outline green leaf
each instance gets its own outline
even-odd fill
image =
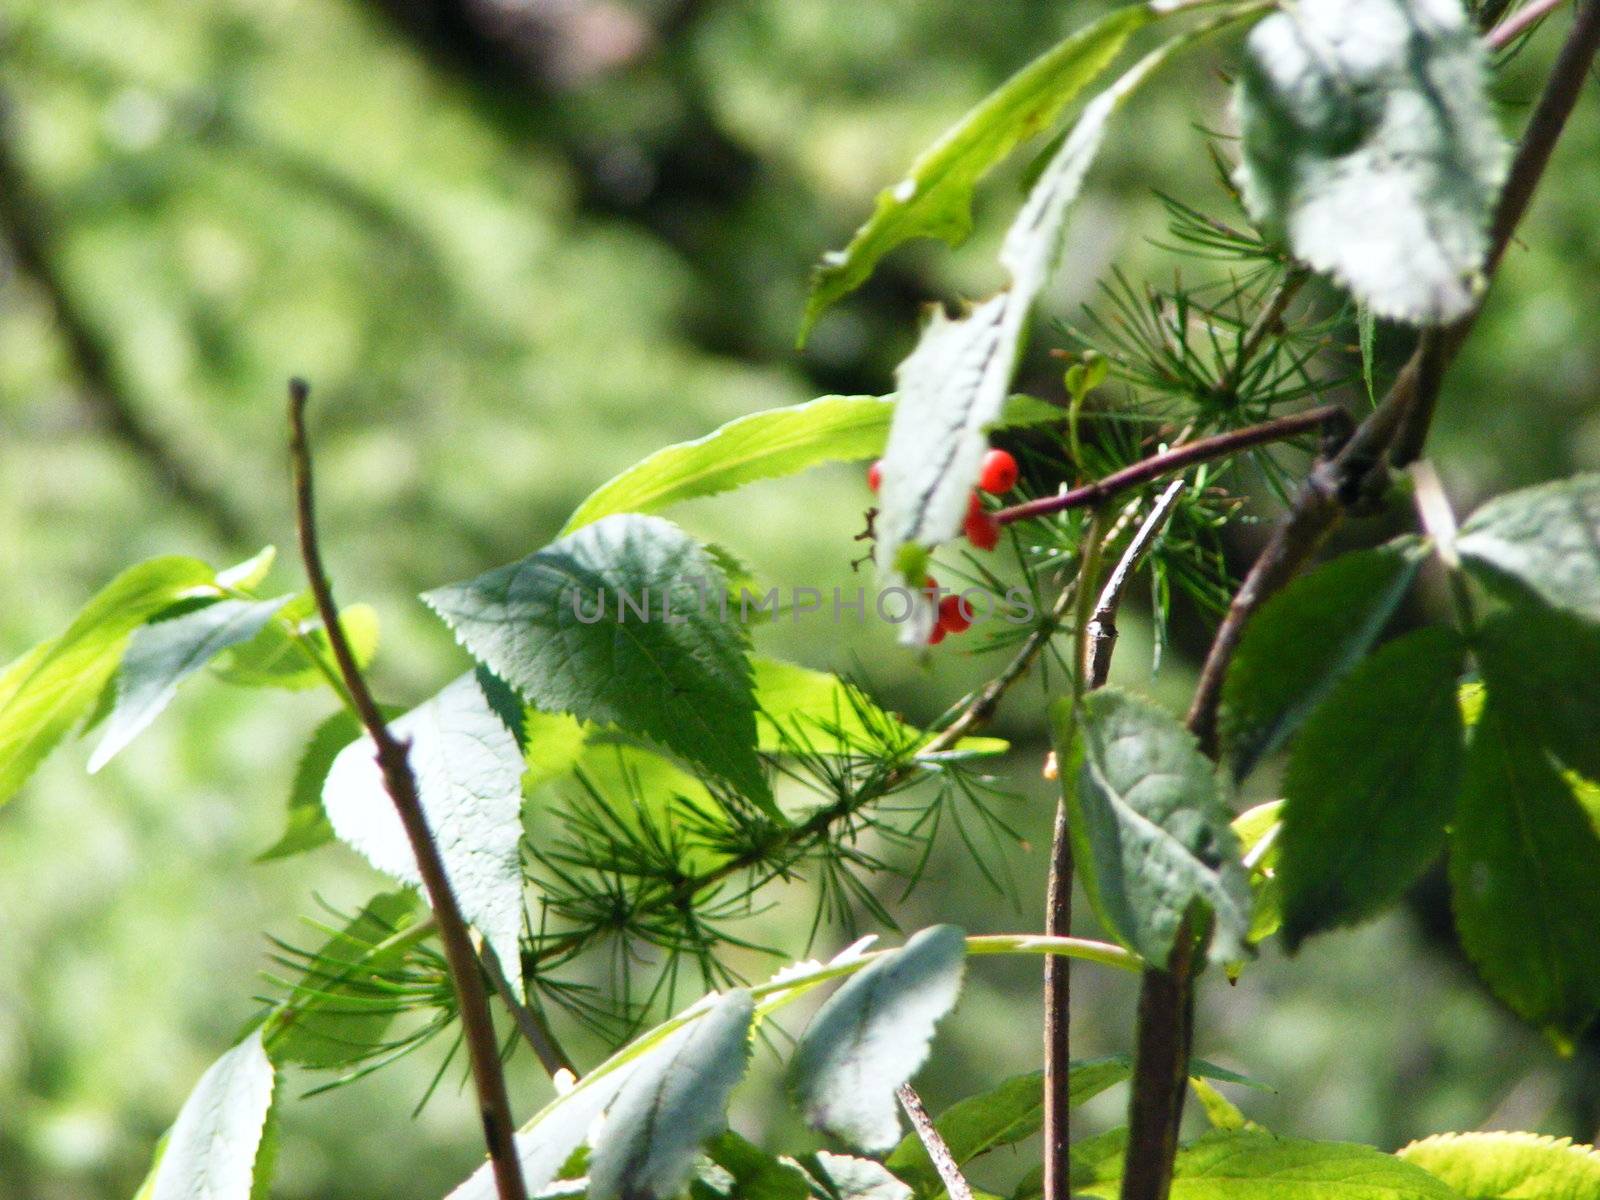
[[[1487,97],[1485,55],[1475,30],[1457,0],[1423,4],[1410,0],[1302,0],[1262,20],[1251,33],[1238,93],[1244,152],[1238,180],[1251,216],[1270,231],[1284,234],[1296,257],[1341,282],[1377,316],[1413,323],[1440,324],[1459,318],[1475,306],[1489,244],[1489,228],[1508,156]]]
[[[549,714],[527,708],[523,716],[525,770],[523,784],[525,791],[569,774],[583,759],[585,747],[590,731],[583,723],[566,714]]]
[[[520,936],[524,921],[520,848],[522,755],[510,730],[490,705],[474,672],[468,672],[390,725],[396,737],[409,743],[409,759],[421,802],[462,912],[492,947],[513,987],[521,993]],[[335,833],[379,870],[402,883],[417,887],[421,882],[411,844],[383,782],[371,740],[364,735],[339,753],[324,780],[323,806]]]
[[[1199,751],[1192,736],[1168,713],[1144,700],[1110,687],[1085,695],[1079,717],[1074,721],[1070,699],[1058,702],[1053,711],[1062,784],[1069,803],[1076,864],[1096,914],[1117,939],[1155,965],[1168,962],[1184,914],[1197,902],[1215,914],[1212,960],[1226,962],[1243,957],[1250,924],[1248,883],[1213,766]]]
[[[707,1014],[675,1035],[670,1046],[654,1054],[647,1065],[633,1074],[610,1110],[591,1162],[589,1194],[591,1200],[665,1200],[678,1194],[690,1175],[700,1144],[725,1127],[725,1113],[729,1095],[745,1073],[754,1005],[749,993],[737,988],[720,997]]]
[[[975,184],[1022,143],[1045,129],[1056,119],[1069,101],[1109,65],[1133,33],[1160,15],[1158,4],[1141,4],[1118,9],[1075,33],[1029,64],[978,104],[915,161],[906,179],[880,193],[872,216],[843,251],[827,255],[816,272],[801,332],[802,344],[814,322],[828,306],[863,283],[881,258],[899,244],[917,237],[938,237],[955,246],[972,230],[971,205]]]
[[[811,1194],[805,1174],[794,1161],[781,1159],[729,1130],[711,1138],[704,1150],[713,1164],[727,1175],[729,1186],[717,1192],[730,1200],[806,1200]]]
[[[1465,564],[1493,585],[1506,576],[1534,592],[1550,606],[1568,610],[1600,624],[1600,474],[1586,474],[1505,494],[1485,504],[1463,524],[1456,546]]]
[[[752,658],[761,749],[776,752],[799,745],[812,753],[858,754],[885,747],[909,748],[926,739],[926,734],[877,706],[860,688],[832,674],[758,656]],[[955,753],[977,756],[1003,754],[1010,744],[998,738],[964,737],[951,749]]]
[[[736,623],[720,620],[714,599],[725,594],[725,576],[708,554],[680,529],[661,518],[629,514],[606,517],[524,559],[466,582],[430,591],[422,598],[449,624],[468,649],[541,711],[569,713],[583,720],[612,725],[652,739],[732,784],[778,817],[757,753],[755,708],[744,632]],[[649,605],[647,620],[622,605],[618,595]]]
[[[417,897],[409,891],[378,894],[355,917],[320,948],[265,1029],[265,1042],[274,1061],[325,1069],[344,1065],[377,1045],[398,1011],[393,997],[375,1000],[360,987],[378,972],[400,963],[406,948],[393,942],[394,936],[414,924]]]
[[[139,626],[189,592],[213,583],[215,573],[205,564],[192,558],[166,557],[147,561],[123,572],[95,596],[60,637],[33,649],[10,666],[0,683],[0,805],[11,798],[47,754],[91,708],[117,668],[129,636]]]
[[[876,1161],[822,1151],[804,1157],[804,1164],[815,1182],[814,1193],[827,1200],[913,1200],[913,1189],[896,1178],[881,1164]]]
[[[1570,1139],[1515,1132],[1445,1133],[1414,1142],[1398,1151],[1396,1156],[1437,1176],[1463,1200],[1591,1200],[1600,1194],[1600,1155],[1593,1147],[1573,1144]]]
[[[882,468],[875,562],[882,573],[921,586],[920,569],[930,550],[960,533],[988,443],[986,430],[1001,418],[1013,369],[1031,307],[1047,281],[1060,250],[1067,214],[1101,145],[1111,115],[1174,49],[1192,39],[1179,38],[1152,52],[1091,101],[1040,176],[1001,245],[1000,262],[1010,276],[1009,287],[956,320],[936,309],[911,355],[897,368],[898,398]],[[924,644],[933,624],[932,605],[922,601],[902,628],[902,644]],[[1125,8],[1106,20],[1129,19],[1148,10]]]
[[[926,1058],[936,1022],[953,1006],[961,986],[965,952],[962,930],[950,924],[921,930],[898,951],[879,960],[848,981],[820,1008],[797,1045],[789,1071],[790,1084],[810,1124],[874,1153],[890,1150],[901,1137],[895,1090],[915,1073]]]
[[[203,1075],[184,1104],[158,1152],[158,1159],[139,1196],[154,1200],[250,1200],[269,1155],[263,1153],[264,1137],[273,1103],[276,1072],[263,1047],[260,1029],[218,1059]]]
[[[581,503],[562,531],[563,536],[606,516],[624,512],[652,513],[684,500],[725,492],[752,482],[795,474],[826,462],[856,460],[878,456],[884,447],[893,410],[893,397],[827,396],[804,404],[754,413],[735,419],[702,438],[665,447],[605,483]]]
[[[314,654],[331,667],[335,660],[313,598],[305,592],[288,601],[277,614],[281,619],[268,624],[252,639],[225,652],[213,666],[213,672],[225,681],[240,686],[301,690],[328,685],[328,678],[307,655]],[[360,667],[366,668],[376,653],[379,637],[377,612],[366,604],[353,604],[340,610],[339,622]],[[293,635],[298,632],[305,645]]]
[[[1419,540],[1407,538],[1377,549],[1344,554],[1294,581],[1268,601],[1249,622],[1224,684],[1219,724],[1225,755],[1236,781],[1245,778],[1262,759],[1281,746],[1335,684],[1366,655],[1410,587],[1425,557]]]
[[[263,601],[222,600],[195,611],[140,627],[130,637],[117,677],[117,696],[104,733],[89,762],[88,771],[95,773],[154,721],[175,695],[178,684],[224,650],[255,637],[289,597]]]
[[[1449,1188],[1424,1170],[1371,1147],[1346,1143],[1306,1141],[1255,1131],[1210,1134],[1180,1150],[1176,1162],[1170,1200],[1459,1200]],[[1080,1188],[1082,1195],[1110,1198],[1117,1196],[1120,1180],[1102,1180]]]
[[[1252,922],[1247,941],[1257,944],[1276,933],[1282,924],[1281,886],[1277,873],[1279,853],[1278,838],[1281,833],[1281,814],[1283,801],[1266,802],[1248,809],[1231,823],[1239,840],[1242,860],[1249,870],[1252,899]]]
[[[1369,918],[1399,898],[1443,847],[1460,776],[1463,732],[1456,692],[1463,650],[1453,630],[1437,627],[1415,631],[1387,645],[1359,665],[1314,712],[1294,746],[1284,783],[1285,799],[1277,876],[1282,892],[1283,930],[1291,951],[1311,934]]]
[[[1527,734],[1551,751],[1562,763],[1591,778],[1600,778],[1600,627],[1529,598],[1483,620],[1473,643],[1489,693],[1497,706]]]
[[[277,842],[257,856],[257,863],[285,858],[317,848],[335,839],[336,835],[323,810],[322,793],[325,779],[340,751],[361,736],[362,728],[358,719],[346,710],[341,710],[320,723],[301,754],[291,785],[284,832]]]
[[[1556,1034],[1577,1035],[1600,1009],[1600,891],[1600,839],[1566,781],[1528,730],[1501,710],[1492,692],[1470,742],[1450,847],[1450,873],[1456,922],[1463,946],[1493,991],[1525,1019]]]

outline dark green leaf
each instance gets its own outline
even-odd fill
[[[1463,524],[1456,547],[1465,563],[1493,583],[1506,576],[1534,592],[1548,604],[1569,611],[1600,624],[1600,474],[1586,474],[1513,492],[1488,502]]]
[[[140,627],[130,637],[117,677],[117,696],[105,731],[89,762],[89,772],[96,772],[149,725],[175,696],[178,684],[224,650],[255,637],[289,598],[261,601],[221,600],[195,611]]]
[[[4,804],[77,721],[88,713],[115,671],[132,631],[189,592],[213,583],[214,573],[206,564],[192,558],[168,557],[151,560],[126,570],[97,594],[59,638],[35,648],[13,663],[0,678],[0,804]]]
[[[866,459],[882,453],[893,409],[893,397],[827,396],[801,405],[758,412],[735,419],[700,439],[663,448],[601,486],[578,507],[562,531],[563,536],[612,513],[652,513],[684,500],[725,492],[755,481],[791,475],[826,462]]]
[[[689,1178],[700,1144],[725,1127],[727,1099],[746,1071],[754,1005],[749,993],[736,988],[719,999],[706,1015],[688,1025],[629,1078],[608,1115],[591,1161],[589,1197],[593,1200],[664,1200],[677,1195]]]
[[[1076,865],[1096,914],[1117,939],[1153,963],[1167,963],[1181,922],[1192,905],[1200,904],[1215,916],[1211,955],[1219,963],[1243,957],[1250,924],[1248,883],[1212,764],[1199,751],[1192,736],[1168,713],[1144,700],[1110,687],[1086,695],[1076,720],[1069,700],[1060,701],[1053,711],[1062,782],[1069,803]]]
[[[1416,631],[1387,645],[1358,666],[1313,713],[1295,744],[1287,772],[1277,875],[1282,892],[1283,931],[1291,950],[1313,933],[1366,919],[1397,900],[1442,849],[1460,774],[1462,754],[1462,720],[1456,697],[1463,648],[1452,630],[1437,627]]]
[[[629,514],[605,517],[521,561],[424,596],[472,653],[543,712],[562,712],[646,736],[725,779],[777,815],[757,753],[755,709],[744,631],[718,615],[716,598],[725,594],[725,577],[706,551],[679,529],[661,518]],[[648,620],[619,604],[619,593],[650,607]]]
[[[970,233],[972,195],[976,183],[1023,142],[1047,128],[1068,102],[1114,60],[1130,35],[1159,15],[1159,5],[1141,4],[1118,9],[1071,36],[1029,64],[981,102],[917,159],[906,179],[879,194],[874,213],[844,251],[828,255],[816,272],[801,335],[802,341],[816,319],[830,305],[862,283],[882,257],[899,244],[916,237],[937,237],[956,245]]]
[[[943,924],[919,932],[898,951],[879,960],[849,980],[816,1014],[796,1048],[789,1071],[790,1083],[810,1123],[873,1153],[890,1150],[901,1136],[895,1090],[915,1073],[926,1057],[936,1022],[953,1006],[960,989],[966,949],[961,929]]]
[[[731,1186],[718,1193],[730,1200],[806,1200],[810,1193],[804,1172],[793,1162],[782,1160],[730,1130],[712,1138],[704,1149],[710,1160],[727,1175]]]
[[[1600,840],[1569,785],[1531,733],[1498,707],[1492,693],[1471,738],[1450,847],[1450,872],[1456,921],[1463,945],[1494,992],[1528,1021],[1559,1034],[1573,1037],[1588,1025],[1600,1006],[1600,904]]]
[[[1554,753],[1565,765],[1592,779],[1600,779],[1600,627],[1530,599],[1492,615],[1482,622],[1474,645],[1489,694],[1497,706],[1530,737]]]
[[[1243,779],[1263,758],[1278,748],[1338,681],[1369,651],[1415,578],[1425,556],[1417,539],[1404,539],[1381,548],[1345,554],[1294,581],[1268,601],[1249,622],[1224,684],[1220,722],[1224,752],[1236,780]]]
[[[395,736],[409,742],[409,762],[430,828],[436,833],[443,864],[466,919],[476,927],[495,952],[514,988],[521,988],[520,936],[524,922],[520,849],[522,756],[513,736],[489,704],[474,673],[468,671],[430,699],[390,724]],[[415,887],[421,883],[411,845],[378,769],[371,740],[365,736],[340,751],[327,775],[322,794],[325,812],[337,835],[390,877]]]
[[[267,1028],[266,1043],[274,1062],[291,1062],[316,1068],[332,1068],[348,1063],[377,1044],[397,1013],[398,999],[374,1001],[362,985],[370,982],[374,975],[401,962],[405,948],[391,944],[392,937],[411,924],[417,905],[414,893],[396,892],[376,895],[355,918],[320,948]]]
[[[1436,325],[1459,318],[1475,304],[1489,244],[1489,226],[1508,154],[1486,96],[1485,53],[1463,8],[1453,1],[1423,4],[1409,0],[1301,0],[1260,21],[1251,34],[1238,94],[1244,151],[1239,180],[1251,216],[1270,230],[1284,233],[1296,257],[1339,280],[1378,317]]]

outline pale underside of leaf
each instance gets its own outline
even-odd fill
[[[894,1090],[912,1076],[926,1058],[936,1022],[952,1007],[960,990],[965,953],[963,935],[957,927],[945,925],[919,932],[899,951],[880,960],[850,980],[819,1010],[799,1043],[790,1066],[791,1085],[810,1123],[873,1153],[890,1150],[902,1136]]]
[[[1600,622],[1600,474],[1584,474],[1502,495],[1484,505],[1463,524],[1456,548],[1467,564],[1489,573],[1508,576],[1536,592],[1547,604],[1574,612],[1592,622]]]
[[[986,432],[1001,416],[1028,316],[1059,256],[1067,214],[1102,143],[1110,115],[1184,39],[1178,39],[1149,54],[1091,102],[1041,174],[1005,238],[999,259],[1012,278],[1009,287],[955,320],[936,310],[913,351],[897,370],[898,400],[883,461],[876,559],[879,570],[900,586],[921,587],[921,569],[929,551],[960,533],[988,442]],[[922,644],[932,630],[933,606],[919,598],[914,615],[902,628],[902,644]]]
[[[409,761],[428,822],[462,912],[493,949],[514,987],[521,993],[519,938],[523,927],[523,880],[520,856],[522,755],[513,735],[487,701],[475,672],[459,677],[431,699],[391,723],[393,734],[409,743]],[[371,740],[364,736],[338,754],[323,786],[323,805],[336,834],[382,872],[412,887],[421,883],[412,848],[377,765]]]
[[[690,1175],[699,1146],[725,1126],[726,1101],[746,1070],[754,1005],[748,992],[737,988],[721,997],[705,1016],[682,1030],[628,1080],[606,1118],[591,1165],[589,1194],[592,1200],[663,1200],[676,1195]]]
[[[257,1030],[211,1065],[194,1088],[170,1130],[151,1181],[146,1185],[150,1200],[248,1200],[255,1185],[256,1164],[273,1099],[276,1075]]]
[[[625,512],[654,512],[684,500],[725,492],[751,482],[794,474],[825,462],[870,458],[882,452],[893,409],[893,397],[827,396],[800,405],[754,413],[733,420],[704,437],[663,448],[601,486],[580,504],[562,531],[563,536],[608,515]]]
[[[1377,316],[1430,325],[1458,319],[1475,304],[1487,251],[1489,226],[1508,154],[1488,103],[1484,52],[1459,0],[1300,0],[1255,26],[1238,90],[1244,153],[1238,180],[1254,219],[1285,234],[1296,256],[1317,270],[1332,274]]]
[[[124,654],[117,681],[117,698],[103,735],[88,765],[93,774],[153,722],[175,695],[179,682],[203,667],[215,654],[253,638],[288,600],[287,596],[265,601],[222,600],[191,613],[143,626],[133,633]]]

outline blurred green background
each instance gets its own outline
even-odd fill
[[[414,594],[539,548],[586,491],[651,450],[750,411],[831,392],[887,392],[926,298],[981,294],[998,282],[992,251],[1021,170],[1009,167],[982,193],[978,236],[960,251],[911,246],[820,327],[804,355],[791,349],[811,261],[846,236],[923,145],[1005,75],[1104,5],[991,0],[6,0],[0,27],[0,660],[55,632],[98,585],[136,558],[179,551],[228,562],[290,537],[281,395],[291,372],[313,380],[326,548],[344,599],[372,602],[382,617],[378,686],[397,704],[420,700],[464,662]],[[271,934],[306,944],[318,897],[349,911],[382,884],[341,847],[262,867],[250,860],[277,836],[294,755],[330,702],[193,684],[155,730],[93,780],[80,747],[60,752],[0,816],[0,1199],[130,1196],[187,1089],[254,1010]],[[1250,1115],[1288,1133],[1396,1144],[1437,1129],[1516,1126],[1590,1139],[1600,1118],[1600,1060],[1591,1046],[1564,1060],[1489,999],[1461,963],[1441,888],[1424,883],[1402,913],[1359,931],[1319,939],[1291,963],[1272,947],[1236,987],[1206,986],[1197,1050],[1276,1089],[1232,1094]],[[1443,403],[1434,449],[1457,503],[1600,463],[1600,245],[1593,224],[1600,104],[1585,99]],[[1201,131],[1228,126],[1225,47],[1190,57],[1121,118],[1075,222],[1051,307],[1070,319],[1112,261],[1164,278],[1156,186],[1204,206],[1223,205]],[[390,1073],[286,1108],[278,1196],[441,1196],[480,1156],[455,1082],[411,1119],[442,1045]],[[770,580],[821,587],[847,583],[866,494],[855,469],[836,468],[682,510],[684,524],[735,549]],[[982,932],[1036,925],[1049,820],[1035,688],[1021,687],[998,723],[1017,749],[999,770],[1018,797],[1005,811],[1034,847],[1012,853],[1020,906],[995,898],[957,846],[942,845],[927,885],[900,909],[905,928],[948,919]],[[1037,964],[978,965],[924,1086],[932,1108],[1038,1062]],[[951,653],[926,668],[893,648],[888,632],[781,625],[760,633],[761,648],[820,668],[864,670],[891,704],[928,721],[983,670]],[[1133,1000],[1128,982],[1077,971],[1078,1052],[1126,1049]],[[1121,676],[1179,705],[1205,629],[1191,613],[1175,622],[1178,651],[1152,680],[1148,636],[1129,620]],[[1496,82],[1510,131],[1534,94],[1556,35],[1547,30]],[[809,908],[789,895],[750,932],[800,956]],[[767,1080],[751,1084],[738,1123],[792,1141]],[[519,1111],[532,1112],[545,1087],[523,1063],[513,1076]],[[1115,1120],[1120,1092],[1092,1107],[1089,1128]],[[813,952],[832,953],[853,935],[828,927]],[[995,1181],[1026,1166],[1027,1150],[993,1165]],[[1241,563],[1259,531],[1246,526],[1231,551]],[[1403,354],[1405,335],[1385,330],[1379,349]]]

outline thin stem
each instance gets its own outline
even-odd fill
[[[1130,581],[1174,511],[1187,486],[1185,479],[1174,480],[1157,500],[1110,574],[1086,626],[1086,672],[1089,689],[1099,688],[1106,683],[1117,638],[1116,615]]]
[[[1344,409],[1330,404],[1285,416],[1257,425],[1213,436],[1172,448],[1133,464],[1101,479],[1057,495],[1044,497],[998,511],[994,517],[1001,525],[1081,507],[1096,506],[1122,492],[1195,464],[1227,456],[1255,446],[1288,439],[1343,418]]]
[[[973,1193],[970,1185],[962,1174],[954,1155],[932,1120],[915,1090],[907,1083],[897,1089],[896,1095],[937,1172],[951,1200],[973,1200]]]
[[[1245,370],[1270,335],[1277,330],[1289,305],[1312,275],[1310,269],[1302,266],[1291,267],[1279,282],[1252,323],[1239,340],[1233,363],[1216,386],[1216,392],[1223,396],[1234,395]]]
[[[440,937],[455,991],[478,1102],[479,1114],[500,1200],[526,1200],[527,1193],[513,1138],[513,1123],[500,1056],[479,964],[470,935],[421,804],[406,745],[395,738],[371,694],[337,618],[337,609],[321,558],[314,515],[311,460],[303,415],[310,389],[295,379],[289,389],[290,446],[300,547],[307,577],[344,683],[376,750],[375,756],[387,790],[404,827],[439,928]]]
[[[1503,49],[1556,10],[1566,4],[1569,0],[1533,0],[1529,4],[1513,13],[1495,26],[1485,37],[1485,43],[1492,49],[1497,51]]]
[[[543,1016],[534,1006],[523,1002],[512,987],[493,948],[481,938],[474,938],[476,947],[485,972],[497,995],[510,1014],[520,1034],[533,1050],[546,1074],[554,1078],[558,1072],[564,1071],[576,1076],[576,1066],[554,1035]]]

